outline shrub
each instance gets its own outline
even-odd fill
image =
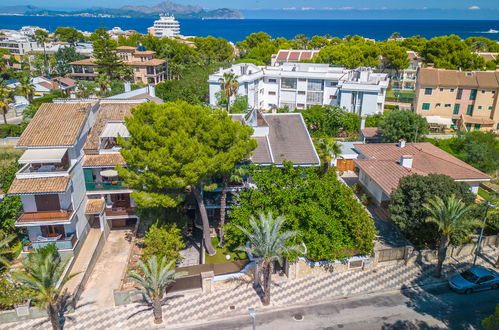
[[[160,225],[157,223],[151,226],[145,235],[143,257],[146,261],[150,256],[156,256],[160,258],[166,257],[168,261],[174,260],[177,262],[182,259],[179,252],[181,249],[185,248],[185,244],[182,239],[181,230],[174,224]]]
[[[18,125],[12,124],[0,124],[0,138],[3,138],[13,136],[20,136],[22,132],[22,127]]]

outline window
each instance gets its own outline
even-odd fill
[[[298,95],[304,95],[307,93],[304,91],[298,91]]]
[[[423,103],[422,106],[422,110],[429,110],[430,108],[430,103]]]
[[[337,98],[337,96],[335,95],[331,95],[328,97],[332,100],[338,99]]]
[[[470,98],[468,99],[472,100],[476,100],[477,89],[472,89],[470,92]]]
[[[281,88],[294,89],[298,88],[297,87],[297,79],[295,78],[282,78],[281,81]]]
[[[451,104],[445,104],[445,107],[451,107]]]
[[[440,88],[440,92],[443,92],[444,90],[444,88]]]
[[[474,127],[475,130],[479,130],[481,126],[480,124],[475,124]]]
[[[482,106],[478,106],[479,111],[481,108],[482,110]]]
[[[299,108],[303,108],[306,106],[304,104],[298,103],[297,106]]]
[[[323,80],[313,79],[309,79],[308,81],[307,88],[308,90],[313,91],[322,91],[324,88],[324,82]]]
[[[492,110],[493,108],[494,107],[490,106],[489,105],[488,110]]]
[[[460,106],[460,104],[455,104],[454,107],[453,114],[455,115],[459,114]]]
[[[481,91],[483,95],[486,91],[484,90],[483,90]]]
[[[425,88],[425,95],[432,95],[432,88]]]
[[[457,92],[456,99],[460,100],[462,97],[463,89],[459,88]]]
[[[494,90],[493,89],[492,94],[495,94],[496,91]]]
[[[322,103],[323,99],[323,93],[321,92],[308,92],[307,97],[307,103]]]
[[[297,80],[302,82],[307,80],[304,78],[300,78]]]
[[[470,116],[474,115],[473,114],[473,105],[468,105],[466,114]]]
[[[437,102],[436,107],[440,107],[441,105],[442,104],[438,103]]]
[[[472,124],[468,123],[466,125],[466,130],[469,131],[471,130],[471,125]]]
[[[278,81],[275,79],[269,79],[268,82],[271,83],[275,83]]]
[[[450,92],[454,92],[455,90],[456,89],[452,88],[451,87]]]
[[[268,95],[276,95],[276,92],[274,91],[270,91],[269,90]]]

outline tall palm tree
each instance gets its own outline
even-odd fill
[[[266,215],[260,212],[258,221],[253,217],[250,218],[250,224],[252,232],[240,226],[237,227],[248,237],[250,245],[240,249],[246,252],[250,253],[259,258],[259,262],[263,275],[263,297],[262,301],[263,305],[269,305],[271,296],[271,284],[272,264],[277,260],[282,266],[284,255],[294,252],[301,254],[306,253],[298,246],[291,246],[287,245],[287,241],[297,236],[299,232],[293,231],[286,231],[281,233],[281,228],[285,220],[285,216],[278,216],[274,218],[271,212]]]
[[[38,44],[41,44],[43,48],[44,62],[44,74],[47,74],[48,67],[48,63],[46,49],[46,42],[48,41],[49,33],[43,30],[39,29],[35,31],[34,38]]]
[[[175,272],[174,267],[175,259],[167,263],[164,256],[159,264],[156,256],[153,256],[148,259],[146,263],[139,261],[140,273],[133,271],[129,272],[129,279],[136,283],[141,287],[140,292],[148,304],[153,306],[154,324],[160,324],[163,322],[162,313],[162,306],[165,300],[164,296],[168,287],[174,283],[176,279],[187,274],[186,272]]]
[[[17,93],[18,93],[22,96],[26,97],[29,101],[31,103],[33,99],[35,90],[34,86],[31,83],[31,79],[29,75],[23,75],[19,80],[19,84],[17,87]]]
[[[331,160],[337,157],[341,153],[341,149],[339,144],[332,138],[321,138],[317,140],[316,145],[317,150],[322,160],[323,170],[324,173],[327,173],[330,168]]]
[[[23,261],[23,269],[14,273],[14,279],[32,289],[36,292],[35,298],[41,307],[45,308],[49,317],[53,329],[57,330],[61,329],[61,320],[66,294],[62,289],[65,283],[78,274],[72,274],[61,280],[61,277],[70,259],[61,260],[54,243],[47,246],[29,254]]]
[[[226,210],[226,206],[228,186],[230,182],[238,181],[242,181],[243,176],[247,173],[246,169],[242,167],[237,167],[224,174],[222,177],[222,188],[220,202],[220,220],[219,241],[218,246],[223,248],[224,244],[224,231],[223,227],[225,222]]]
[[[102,73],[96,78],[96,82],[100,89],[101,96],[104,96],[105,94],[108,90],[110,86],[110,82],[109,78],[106,74]]]
[[[13,100],[12,91],[10,88],[6,87],[0,87],[0,111],[2,112],[3,120],[4,118],[4,123],[7,124],[7,120],[6,116],[9,109],[9,105]]]
[[[475,220],[464,216],[471,209],[463,203],[459,198],[458,200],[454,194],[444,200],[437,196],[422,206],[431,214],[426,220],[435,223],[438,227],[441,234],[438,245],[438,259],[437,266],[435,270],[435,277],[441,277],[443,263],[445,260],[448,246],[450,242],[451,235],[461,229],[466,229],[480,223]]]
[[[16,238],[15,234],[10,235],[6,235],[2,232],[1,234],[0,232],[0,264],[7,266],[11,263],[10,262],[7,258],[6,255],[8,255],[14,252],[15,252],[15,248],[10,247],[9,244]]]
[[[239,83],[237,79],[238,77],[232,72],[227,72],[223,74],[223,78],[220,78],[219,81],[221,87],[224,93],[227,97],[227,112],[229,112],[230,106],[230,100],[232,96],[236,94],[239,88]]]

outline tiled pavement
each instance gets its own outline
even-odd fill
[[[277,306],[283,306],[337,297],[381,291],[429,284],[436,281],[431,275],[433,270],[433,265],[394,265],[378,266],[375,271],[353,271],[299,279],[295,280],[285,280],[273,286],[272,305]],[[184,322],[190,322],[201,319],[205,320],[237,314],[246,311],[248,307],[261,307],[260,300],[251,285],[242,285],[234,289],[214,292],[209,294],[187,295],[183,297],[174,297],[164,309],[164,322],[162,326]],[[78,309],[73,313],[67,315],[65,329],[147,329],[154,328],[152,313],[147,307],[135,304],[131,305],[96,309],[84,308]],[[0,329],[50,329],[48,322],[42,323],[40,319],[23,322],[0,325]],[[469,265],[472,261],[472,256],[455,259],[445,266],[446,273],[449,274]],[[499,250],[488,251],[487,257],[491,260],[496,260]],[[480,263],[490,267],[484,260],[479,259]],[[236,306],[232,311],[229,306]]]

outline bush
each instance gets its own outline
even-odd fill
[[[367,206],[370,202],[371,198],[366,194],[363,194],[361,197],[361,202],[365,205]]]
[[[381,122],[379,127],[382,133],[383,139],[388,142],[396,142],[400,139],[404,139],[409,142],[420,141],[428,132],[428,125],[425,118],[411,111],[403,110],[391,110]]]
[[[355,193],[357,194],[361,192],[362,190],[362,186],[361,184],[357,182],[357,183],[354,184],[352,188]]]
[[[185,243],[183,242],[180,229],[174,224],[160,225],[157,223],[151,226],[145,235],[143,257],[145,260],[152,256],[156,256],[159,258],[166,257],[167,261],[175,260],[177,262],[182,260],[179,251],[185,247]]]
[[[10,137],[15,136],[20,136],[22,132],[23,128],[19,125],[11,124],[0,124],[0,138]]]
[[[31,299],[35,297],[35,292],[31,289],[16,282],[12,279],[9,273],[3,273],[0,277],[0,310],[7,310],[12,309],[27,302],[30,298]]]

